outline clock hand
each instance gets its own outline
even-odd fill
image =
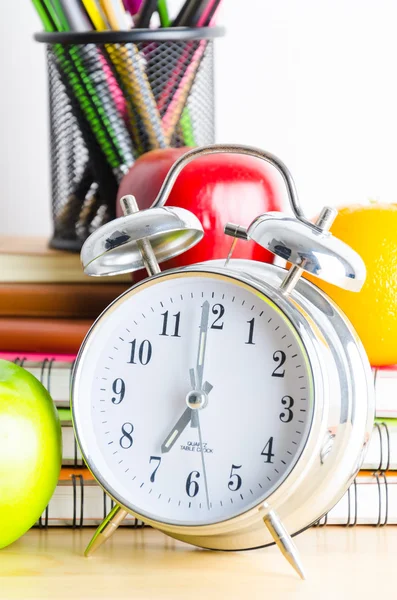
[[[211,384],[207,381],[205,381],[202,386],[201,390],[204,394],[208,396],[208,395],[211,391],[213,389],[213,385]],[[194,382],[195,382],[195,373],[194,369],[190,369],[190,373],[193,391],[198,391]],[[205,407],[204,405],[203,408]]]
[[[196,373],[194,368],[191,368],[189,371],[192,389],[193,390],[197,389],[196,380]],[[192,410],[191,413],[190,423],[192,428],[197,428],[198,424],[197,419],[197,412]],[[212,385],[211,388],[212,390]]]
[[[209,302],[205,301],[202,306],[202,313],[201,317],[199,341],[196,365],[196,370],[190,368],[190,374],[192,389],[195,390],[203,391],[203,380],[204,364],[206,353],[206,346],[208,329],[209,313]],[[191,413],[191,427],[196,428],[198,427],[198,415],[196,411]]]
[[[207,404],[207,394],[212,390],[212,385],[207,382],[203,383],[204,364],[206,352],[206,346],[209,317],[209,310],[210,306],[208,301],[205,301],[202,306],[199,340],[197,355],[196,370],[190,368],[190,374],[192,390],[188,395],[186,399],[188,406],[167,437],[161,446],[161,452],[164,453],[169,451],[175,443],[189,422],[192,422],[192,426],[197,427],[197,418],[195,415],[196,411],[191,408],[201,408]]]
[[[192,409],[188,406],[182,415],[172,429],[161,446],[161,452],[164,453],[169,452],[191,419],[191,415]]]
[[[204,393],[197,392],[194,390],[188,394],[187,399],[189,405],[185,410],[170,432],[165,439],[161,446],[161,452],[165,453],[169,452],[186,427],[191,421],[198,411],[191,408],[195,404],[205,405],[207,401],[207,394],[212,390],[213,386],[206,381],[203,385]]]
[[[205,489],[208,510],[210,510],[210,503],[209,496],[208,485],[204,455],[204,450],[202,440],[202,436],[200,423],[199,410],[201,409],[198,409],[194,411],[191,411],[197,414],[197,426],[199,438],[201,457],[202,466]]]
[[[196,385],[198,390],[202,391],[204,366],[206,351],[206,346],[208,329],[209,315],[209,308],[210,306],[208,301],[205,301],[202,306],[202,310],[200,328],[199,343],[197,356],[196,371],[197,380]]]
[[[213,388],[213,387],[207,380],[202,386],[202,391],[206,396],[205,400],[201,408],[203,408],[207,405],[208,401],[208,395]],[[190,368],[190,376],[192,388],[193,390],[197,390],[195,370]],[[197,428],[197,411],[192,410],[191,415],[191,419],[190,423],[192,428]],[[189,405],[189,400],[188,403]]]

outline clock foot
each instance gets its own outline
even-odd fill
[[[128,513],[126,510],[122,509],[120,505],[115,505],[114,507],[100,525],[89,543],[84,553],[87,558],[92,555],[107,539],[111,537]]]
[[[271,510],[264,518],[264,522],[273,538],[274,541],[286,559],[303,580],[306,578],[300,558],[296,547],[291,537],[277,515],[273,510]]]

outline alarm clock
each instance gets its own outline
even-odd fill
[[[345,493],[360,467],[370,435],[374,414],[374,395],[370,364],[351,323],[325,293],[301,276],[303,271],[353,292],[359,291],[365,281],[365,265],[353,250],[328,232],[337,211],[325,207],[315,224],[305,219],[290,172],[276,156],[258,149],[234,145],[214,145],[190,150],[173,165],[151,209],[139,211],[133,195],[122,198],[124,216],[104,225],[89,237],[80,255],[87,275],[106,276],[135,271],[145,266],[150,276],[121,295],[100,315],[85,338],[75,364],[72,381],[72,414],[76,436],[87,465],[104,491],[112,497],[116,505],[98,529],[85,553],[89,555],[114,532],[128,513],[172,537],[208,549],[235,550],[260,548],[275,542],[301,577],[305,575],[292,537],[318,521]],[[234,237],[231,252],[225,261],[217,260],[161,272],[158,264],[185,251],[201,240],[203,229],[197,218],[187,210],[164,206],[180,170],[194,158],[217,152],[246,153],[269,162],[282,174],[294,216],[274,212],[260,215],[247,227],[225,223],[225,234]],[[231,258],[237,240],[252,240],[292,265],[289,271],[273,265]]]

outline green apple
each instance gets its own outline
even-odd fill
[[[53,493],[57,483],[61,465],[62,450],[60,425],[56,409],[49,394],[40,382],[30,373],[13,363],[0,359],[0,548],[7,546],[27,531],[38,519],[46,507]]]

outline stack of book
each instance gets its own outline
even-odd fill
[[[109,303],[129,287],[130,280],[128,275],[109,278],[92,278],[85,275],[81,265],[79,255],[48,249],[48,242],[45,238],[29,237],[19,238],[3,236],[0,240],[0,329],[1,351],[53,354],[76,354],[85,335],[95,319]]]
[[[376,399],[376,417],[372,435],[361,471],[348,491],[332,510],[316,524],[319,526],[328,524],[349,526],[356,525],[376,525],[397,524],[397,367],[388,369],[373,369],[375,383]],[[78,526],[99,524],[112,507],[112,503],[96,482],[84,464],[75,439],[71,421],[69,406],[69,385],[74,356],[62,356],[34,357],[28,354],[23,366],[41,380],[50,391],[61,416],[62,424],[64,466],[58,487],[41,521],[41,525],[67,525]],[[141,524],[129,516],[123,524],[136,526]],[[7,358],[19,359],[14,355],[7,355]]]
[[[83,273],[78,255],[48,249],[46,240],[34,238],[14,239],[0,238],[0,358],[17,362],[33,374],[48,389],[58,410],[62,426],[63,450],[63,465],[58,486],[45,512],[39,521],[38,526],[58,525],[78,527],[86,525],[97,526],[111,509],[112,501],[102,490],[85,466],[74,436],[69,403],[70,397],[70,381],[74,360],[86,333],[103,309],[130,286],[129,276],[113,278],[88,278]],[[333,509],[318,522],[318,526],[328,524],[349,526],[359,524],[385,525],[397,523],[397,367],[373,369],[376,398],[376,416],[373,433],[362,468],[349,490]],[[125,524],[138,525],[137,521],[131,517],[126,519]]]
[[[333,509],[318,522],[319,526],[328,524],[349,526],[360,525],[373,525],[380,526],[390,524],[397,524],[397,367],[373,368],[375,388],[375,421],[371,439],[361,470],[349,490]]]
[[[0,358],[15,361],[33,374],[46,387],[53,399],[58,411],[62,427],[63,449],[63,464],[58,487],[46,511],[40,520],[39,525],[97,525],[111,508],[111,502],[94,480],[84,465],[73,432],[70,409],[70,381],[73,364],[82,341],[93,322],[112,301],[130,287],[131,281],[129,275],[112,278],[91,278],[84,275],[78,255],[49,249],[47,240],[43,238],[27,237],[22,238],[0,237]]]

